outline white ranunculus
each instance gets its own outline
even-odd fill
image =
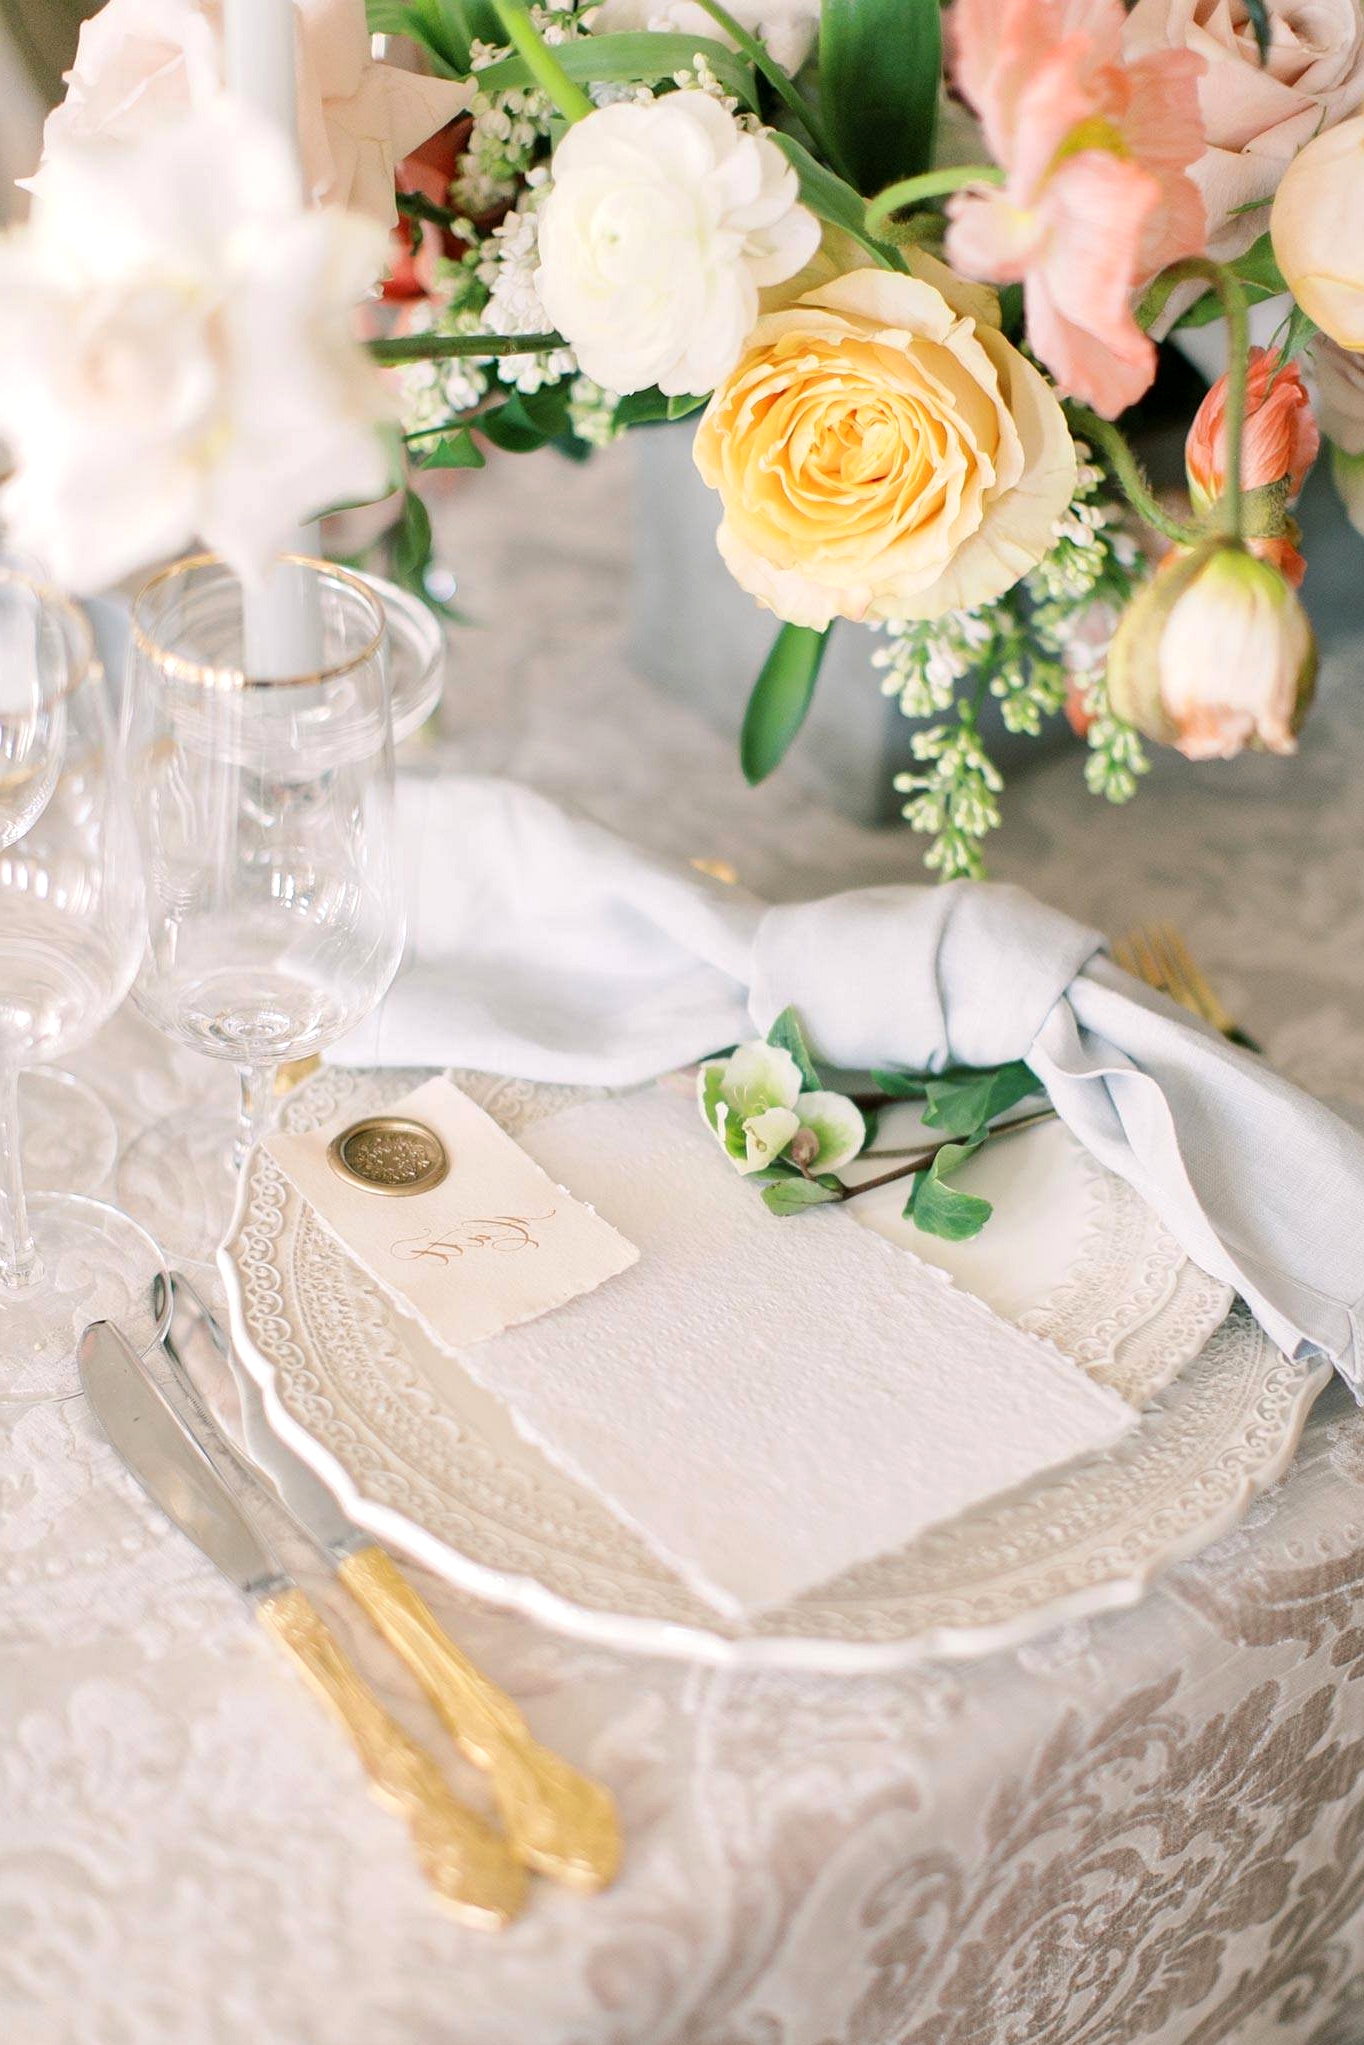
[[[739,26],[760,38],[777,64],[790,73],[797,71],[810,52],[819,23],[820,0],[733,0],[727,9]],[[605,0],[592,21],[593,34],[648,30],[680,32],[705,37],[732,47],[732,40],[696,0]]]
[[[354,306],[383,266],[386,236],[373,222],[338,210],[304,211],[287,150],[273,128],[225,98],[183,121],[160,125],[138,144],[96,141],[59,147],[48,162],[29,224],[0,241],[0,430],[18,465],[2,499],[17,543],[45,559],[68,586],[88,592],[200,538],[248,576],[259,572],[306,518],[333,502],[379,496],[387,485],[387,461],[375,428],[389,408],[381,377],[355,340]]]
[[[295,0],[299,150],[309,198],[369,213],[386,227],[395,223],[394,174],[396,163],[467,107],[475,92],[472,82],[438,79],[372,60],[363,0]],[[160,120],[208,105],[222,89],[224,76],[221,0],[108,0],[82,27],[65,97],[44,126],[44,160],[30,186],[37,190],[51,154],[71,142],[101,136],[133,142]]]
[[[758,291],[795,274],[813,256],[819,241],[819,223],[799,201],[795,173],[769,136],[747,132],[721,104],[704,92],[682,91],[649,103],[619,103],[597,110],[569,129],[553,158],[553,185],[540,215],[537,289],[550,318],[574,349],[587,376],[621,395],[656,385],[667,394],[706,393],[732,369],[759,313]]]

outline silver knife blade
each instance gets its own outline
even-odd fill
[[[354,1527],[323,1482],[272,1429],[259,1385],[236,1353],[229,1337],[189,1279],[179,1272],[171,1272],[172,1313],[165,1346],[211,1413],[239,1450],[254,1473],[266,1479],[291,1517],[316,1544],[336,1560],[369,1543],[371,1537]]]
[[[113,1323],[95,1322],[86,1329],[78,1348],[80,1373],[85,1396],[111,1445],[148,1496],[224,1575],[249,1597],[261,1597],[290,1581],[267,1543],[251,1526],[167,1399],[148,1375],[136,1353]]]

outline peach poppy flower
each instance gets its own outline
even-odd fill
[[[1114,417],[1142,396],[1155,375],[1155,347],[1132,318],[1132,294],[1168,263],[1203,249],[1206,237],[1205,205],[1187,170],[1204,149],[1196,89],[1203,61],[1188,50],[1167,50],[1125,61],[1122,0],[957,0],[953,10],[957,84],[981,117],[989,147],[1007,175],[1003,187],[970,189],[951,200],[948,254],[956,267],[991,282],[1023,282],[1028,340],[1063,391]]]

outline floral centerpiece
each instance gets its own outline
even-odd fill
[[[18,457],[7,508],[19,535],[86,587],[197,535],[255,571],[319,508],[404,487],[399,563],[420,584],[431,546],[420,472],[483,466],[485,449],[589,451],[633,427],[695,415],[695,464],[716,495],[718,548],[731,574],[774,619],[774,643],[747,705],[741,757],[751,780],[773,772],[801,725],[832,629],[863,626],[882,687],[920,720],[904,811],[943,877],[977,874],[1002,785],[979,728],[986,697],[1023,733],[1063,710],[1088,743],[1088,785],[1114,802],[1134,793],[1151,741],[1199,758],[1293,748],[1315,669],[1292,506],[1326,430],[1349,515],[1364,526],[1364,28],[1359,0],[1161,0],[911,0],[370,0],[368,30],[420,47],[428,76],[373,59],[358,0],[298,0],[300,177],[279,140],[225,95],[221,24],[213,0],[112,0],[85,28],[66,103],[51,119],[30,222],[0,253],[0,425]],[[1225,320],[1229,366],[1189,426],[1187,502],[1156,501],[1118,422],[1154,381],[1161,342],[1182,325]],[[1283,312],[1263,348],[1250,347],[1248,308],[1275,299]],[[359,340],[349,310],[366,282],[384,288]]]

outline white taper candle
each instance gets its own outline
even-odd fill
[[[226,79],[229,90],[271,121],[286,140],[298,164],[299,147],[295,58],[296,15],[293,0],[225,0],[223,13]],[[318,672],[324,660],[321,612],[316,586],[309,572],[281,563],[259,584],[243,590],[244,659],[249,672],[268,679]],[[315,556],[321,544],[316,524],[303,528],[289,550]]]

